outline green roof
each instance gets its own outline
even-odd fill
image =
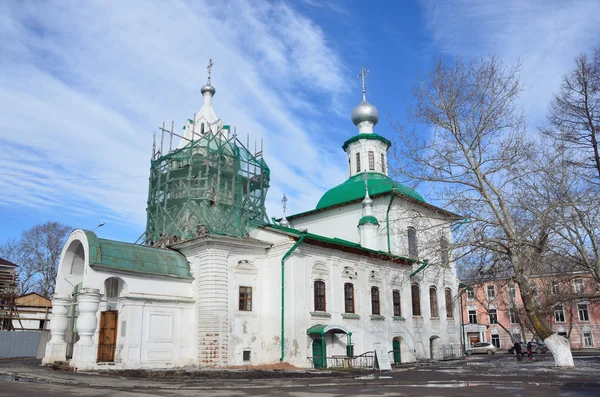
[[[306,243],[317,242],[330,244],[361,251],[362,254],[366,254],[380,260],[386,260],[416,263],[418,261],[412,258],[392,254],[387,252],[366,248],[357,243],[355,243],[343,239],[327,237],[311,233],[305,232],[295,229],[273,224],[264,224],[263,227],[267,227],[300,237],[304,236]]]
[[[183,255],[174,250],[162,249],[117,241],[98,238],[93,232],[84,230],[88,239],[89,245],[90,266],[93,268],[99,268],[105,270],[125,271],[126,272],[188,279],[192,278],[189,269],[189,263]]]
[[[378,140],[385,143],[388,149],[391,145],[391,142],[389,140],[382,136],[378,135],[374,133],[363,133],[352,137],[345,141],[342,147],[344,151],[345,151],[348,145],[361,139],[371,139]]]
[[[353,201],[365,197],[365,189],[363,177],[363,173],[359,173],[341,184],[327,191],[320,199],[316,207],[317,210]],[[369,177],[368,180],[369,194],[372,196],[391,192],[394,188],[399,193],[418,201],[425,203],[423,197],[414,190],[409,188],[394,181],[386,175],[376,172],[368,172]]]
[[[307,334],[310,335],[323,335],[328,332],[330,331],[334,331],[334,333],[342,333],[347,334],[352,332],[349,332],[341,326],[337,325],[329,325],[317,324],[312,326],[307,330]]]
[[[361,225],[370,224],[379,225],[379,223],[377,219],[373,216],[365,216],[361,218],[359,222],[359,226]]]

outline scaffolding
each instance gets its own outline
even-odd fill
[[[152,155],[147,206],[147,225],[144,244],[163,247],[167,245],[211,234],[220,234],[241,237],[246,236],[253,227],[268,220],[265,207],[265,200],[270,180],[270,171],[262,156],[263,147],[262,140],[258,151],[256,142],[253,155],[249,149],[249,136],[245,145],[239,140],[235,128],[232,135],[229,126],[225,125],[217,131],[203,131],[203,124],[199,132],[193,131],[191,141],[173,132],[173,122],[170,130],[165,129],[164,122],[160,132],[160,148],[157,148],[155,133]],[[174,136],[190,141],[180,149],[172,150]],[[162,154],[166,137],[168,141],[168,153]],[[194,122],[190,120],[186,127],[195,129]]]
[[[10,262],[0,258],[0,330],[5,331],[13,331],[15,328],[13,320],[18,321],[21,329],[23,328],[18,313],[15,300],[18,295],[18,288],[16,270],[17,266]]]

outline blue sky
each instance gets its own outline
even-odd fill
[[[152,135],[164,120],[179,127],[201,107],[200,87],[205,84],[207,59],[214,59],[213,84],[217,90],[213,105],[219,118],[253,140],[265,140],[265,157],[273,173],[267,208],[270,216],[281,215],[281,195],[286,192],[290,213],[312,209],[324,191],[346,180],[346,160],[340,144],[357,132],[348,115],[361,98],[357,75],[362,64],[369,68],[368,99],[379,108],[382,118],[375,131],[394,141],[389,115],[403,122],[412,83],[439,57],[482,57],[494,52],[510,64],[522,60],[525,90],[520,101],[532,128],[542,123],[550,99],[576,55],[600,43],[600,25],[592,15],[600,15],[600,4],[597,0],[568,2],[543,0],[517,1],[326,1],[308,0],[291,2],[207,1],[90,1],[0,1],[0,150],[0,243],[37,223],[54,220],[76,227],[89,228],[107,222],[97,233],[102,237],[133,241],[145,230],[145,206]]]

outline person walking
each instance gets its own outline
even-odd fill
[[[533,360],[532,351],[532,344],[530,340],[527,345],[527,352],[528,360],[531,361]]]
[[[520,361],[522,357],[523,353],[522,347],[521,347],[520,343],[516,342],[514,342],[514,349],[516,354],[517,360],[518,361]]]

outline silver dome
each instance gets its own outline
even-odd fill
[[[207,92],[211,93],[211,96],[214,96],[216,92],[216,89],[212,86],[213,85],[207,84],[201,88],[201,92],[203,96],[206,92]]]
[[[364,98],[359,105],[354,108],[351,114],[351,119],[355,126],[362,122],[367,121],[372,122],[374,126],[379,120],[379,112],[375,106],[366,101]]]

